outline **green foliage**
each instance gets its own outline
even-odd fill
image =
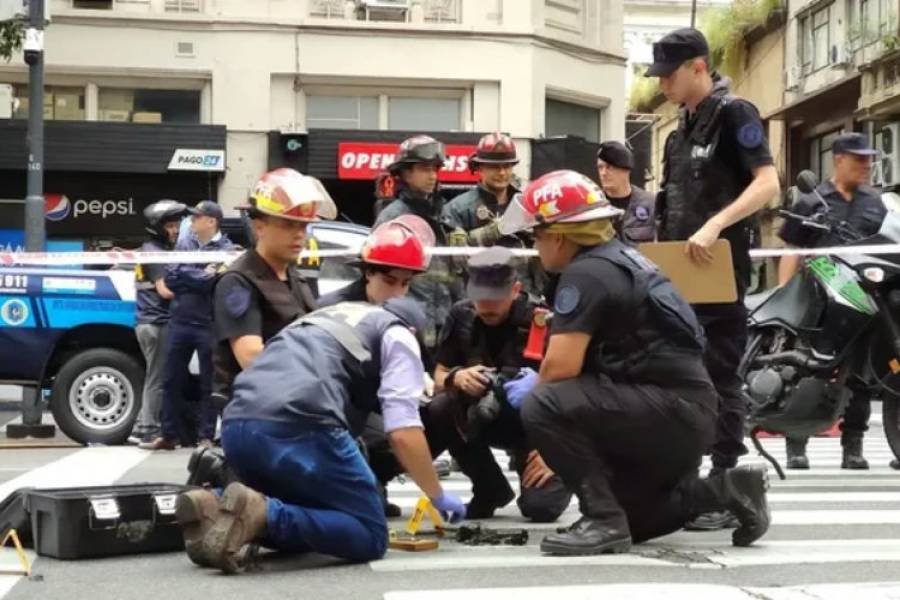
[[[706,36],[710,47],[710,56],[713,67],[726,75],[733,76],[740,72],[745,48],[743,41],[745,33],[754,27],[765,24],[771,14],[783,8],[783,0],[734,0],[729,6],[712,8],[705,12],[700,27]]]
[[[4,22],[0,22],[0,58],[8,62],[11,60],[13,54],[21,48],[24,31],[24,23],[17,21],[8,21]]]
[[[629,110],[638,112],[650,102],[660,90],[659,87],[658,79],[654,77],[644,77],[640,74],[636,74],[632,82],[629,98]]]

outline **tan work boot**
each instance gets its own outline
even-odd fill
[[[213,566],[203,552],[203,540],[205,536],[215,523],[219,514],[219,500],[211,491],[203,489],[195,489],[179,495],[176,504],[176,518],[182,529],[186,551],[192,562],[202,567]]]
[[[245,545],[265,534],[267,522],[267,500],[263,495],[240,483],[232,483],[225,490],[219,502],[219,512],[216,521],[203,538],[202,553],[209,561],[211,565],[231,574],[240,572],[246,567],[242,550]]]

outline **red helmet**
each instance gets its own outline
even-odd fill
[[[249,205],[238,209],[254,210],[267,215],[294,221],[309,222],[319,220],[319,218],[334,219],[337,215],[336,205],[320,181],[313,177],[304,175],[292,169],[286,168],[279,168],[263,175],[255,185],[250,197]]]
[[[363,264],[383,266],[419,272],[426,271],[431,260],[427,250],[435,245],[435,235],[426,221],[414,215],[404,215],[380,225],[373,230],[362,245],[359,263]]]
[[[516,147],[512,139],[508,135],[498,132],[485,135],[480,139],[475,153],[470,156],[469,166],[473,172],[480,164],[513,165],[518,163]]]
[[[582,222],[609,218],[621,215],[623,211],[612,206],[596,183],[578,172],[567,170],[560,170],[546,174],[529,184],[522,194],[517,194],[501,219],[500,231],[506,235],[533,228],[540,225],[562,222]]]

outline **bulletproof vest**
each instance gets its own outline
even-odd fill
[[[539,306],[538,302],[522,292],[512,305],[508,321],[515,329],[515,335],[505,341],[499,356],[491,356],[487,337],[490,332],[480,320],[471,301],[467,301],[467,310],[464,318],[459,324],[459,346],[467,349],[466,354],[468,361],[467,366],[483,365],[499,369],[515,367],[516,368],[528,366],[537,369],[541,366],[539,362],[524,358],[523,354],[534,317],[535,308]]]
[[[627,244],[634,245],[638,243],[654,241],[656,232],[656,195],[632,185],[632,195],[625,210],[625,214],[616,221],[616,228],[620,239]]]
[[[590,249],[578,256],[575,260],[604,260],[628,272],[634,285],[633,310],[628,310],[600,326],[590,343],[585,363],[586,368],[604,373],[616,381],[634,383],[672,384],[673,372],[698,369],[697,377],[704,378],[701,356],[704,346],[703,332],[692,309],[676,291],[669,280],[661,274],[656,266],[636,250],[616,240]]]
[[[348,403],[343,408],[352,431],[358,431],[365,422],[365,417],[372,412],[380,412],[380,405],[377,394],[380,384],[381,360],[381,342],[387,329],[393,325],[404,325],[397,316],[375,305],[365,302],[343,302],[317,310],[294,321],[289,327],[312,326],[323,330],[335,339],[352,358],[343,367],[351,370]],[[328,376],[323,373],[311,373],[310,377]]]
[[[290,266],[287,271],[290,287],[280,280],[255,250],[251,249],[247,251],[232,263],[224,273],[238,273],[254,288],[259,299],[262,316],[262,339],[266,342],[299,316],[315,310],[316,302],[305,280],[299,274],[295,267]],[[214,393],[227,399],[230,395],[231,386],[235,376],[242,370],[231,350],[229,342],[225,340],[218,343],[213,359],[215,372],[213,389]]]
[[[718,83],[710,96],[699,105],[693,126],[688,128],[689,115],[686,108],[681,109],[679,125],[667,138],[665,149],[665,161],[663,179],[664,200],[660,207],[662,219],[659,230],[659,239],[664,240],[687,240],[712,217],[732,202],[742,193],[743,185],[730,166],[722,161],[718,150],[721,137],[724,110],[734,99],[724,84]]]

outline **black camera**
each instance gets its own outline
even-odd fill
[[[489,379],[487,392],[479,399],[471,404],[467,410],[467,433],[470,438],[476,438],[486,426],[493,422],[499,417],[501,410],[501,403],[506,401],[503,385],[512,379],[507,374],[490,371],[483,371],[482,374]]]

